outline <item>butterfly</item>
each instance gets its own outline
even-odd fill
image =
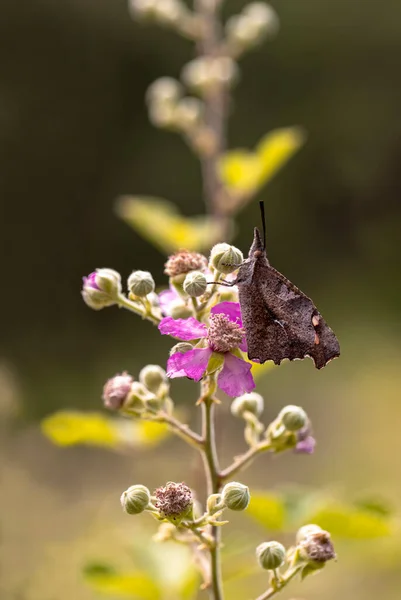
[[[283,359],[293,360],[308,357],[312,358],[317,369],[321,369],[331,360],[340,355],[340,345],[334,333],[323,318],[310,298],[308,297],[283,275],[271,266],[268,260],[265,247],[265,238],[256,227],[253,241],[247,259],[240,266],[235,284],[238,288],[242,318],[248,349],[248,358],[253,361],[263,363],[271,359],[278,366]],[[261,203],[263,230],[265,235],[265,225],[263,203]]]

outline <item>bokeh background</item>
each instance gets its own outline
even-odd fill
[[[40,419],[61,408],[99,410],[103,381],[124,368],[135,374],[148,362],[164,364],[169,344],[151,325],[114,308],[95,313],[86,307],[80,297],[81,277],[99,267],[112,267],[126,276],[136,267],[152,271],[158,285],[166,284],[162,256],[115,215],[114,198],[129,193],[165,196],[189,216],[203,212],[199,164],[180,138],[150,126],[143,97],[147,87],[157,76],[179,76],[182,65],[192,57],[193,45],[168,31],[131,22],[125,0],[1,1],[0,41],[0,176],[2,260],[0,406],[2,420],[1,513],[1,596],[8,600],[89,600],[100,596],[82,581],[81,567],[90,560],[110,560],[127,566],[132,538],[147,540],[155,531],[155,523],[121,515],[118,500],[121,490],[138,481],[154,488],[167,480],[184,480],[193,485],[199,484],[199,464],[177,441],[169,441],[160,449],[123,455],[92,448],[61,449],[50,444],[40,432]],[[352,500],[366,494],[385,499],[397,514],[401,506],[400,459],[400,330],[401,118],[401,4],[397,1],[275,0],[282,26],[278,38],[243,59],[230,122],[229,146],[253,146],[269,129],[300,124],[309,132],[307,145],[258,197],[266,202],[269,253],[272,263],[312,297],[340,338],[343,356],[319,373],[308,360],[274,369],[258,382],[266,400],[266,420],[273,418],[285,403],[302,404],[313,420],[318,446],[315,455],[260,459],[241,479],[261,491],[297,483]],[[337,539],[338,561],[318,576],[294,585],[282,598],[372,600],[379,595],[387,600],[399,600],[401,585],[400,553],[391,537],[369,540]],[[256,544],[275,535],[253,525],[241,514],[230,541],[251,555]],[[243,448],[241,429],[223,405],[220,414],[223,462]],[[259,217],[255,201],[238,218],[235,244],[246,252]],[[263,580],[255,569],[244,583],[227,582],[228,598],[247,598],[263,591]],[[194,385],[179,381],[172,386],[177,401],[189,408],[194,424],[197,420]],[[238,0],[228,3],[230,13],[244,6]]]

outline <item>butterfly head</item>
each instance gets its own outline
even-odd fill
[[[257,258],[261,257],[265,255],[265,250],[264,243],[263,239],[259,230],[255,226],[254,231],[254,239],[249,251],[249,258]]]

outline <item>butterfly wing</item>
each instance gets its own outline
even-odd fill
[[[279,272],[269,265],[266,256],[262,255],[241,268],[238,279],[239,298],[248,347],[248,358],[263,363],[271,359],[278,365],[285,358],[291,360],[304,358],[308,356],[314,360],[315,366],[319,369],[326,365],[329,360],[338,356],[340,351],[337,338],[322,317],[311,300]]]

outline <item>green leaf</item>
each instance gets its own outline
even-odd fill
[[[372,539],[391,535],[394,531],[394,526],[391,520],[386,516],[367,510],[335,502],[328,502],[318,508],[308,516],[307,522],[316,523],[321,527],[329,532],[333,536],[351,539]]]
[[[84,570],[84,577],[86,582],[97,592],[107,595],[111,595],[121,597],[127,597],[133,600],[160,600],[162,596],[161,590],[150,575],[141,572],[127,573],[119,573],[115,571],[107,565],[88,565]]]
[[[305,135],[302,129],[295,127],[272,130],[261,139],[254,152],[244,149],[231,150],[222,157],[219,167],[220,176],[230,192],[240,195],[250,196],[271,180],[274,176],[303,144],[305,140]]]
[[[281,495],[260,492],[262,493],[252,493],[251,497],[251,501],[245,514],[249,516],[259,524],[271,530],[280,531],[284,529],[286,522],[286,513],[284,501]]]
[[[139,234],[164,253],[171,253],[181,248],[185,248],[192,251],[197,250],[207,249],[220,238],[220,224],[210,216],[185,217],[180,215],[175,205],[164,199],[149,197],[124,196],[118,199],[116,209],[118,215]]]
[[[100,413],[92,412],[87,413],[76,411],[59,411],[43,419],[41,425],[42,433],[54,444],[60,446],[71,446],[80,444],[112,448],[116,448],[126,445],[137,447],[152,447],[164,440],[170,434],[168,427],[164,424],[145,421],[135,421],[108,417]]]

